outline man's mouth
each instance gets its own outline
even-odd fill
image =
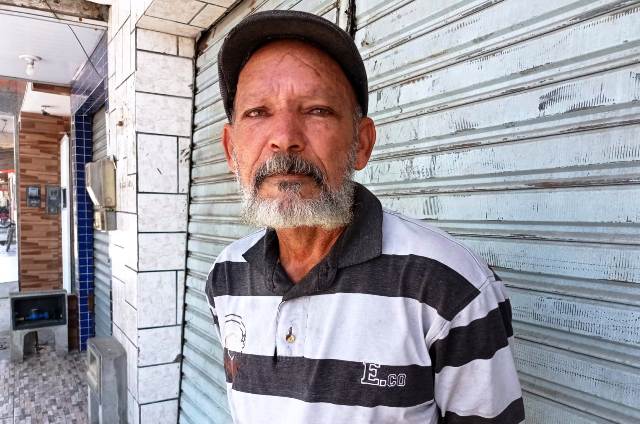
[[[254,189],[257,190],[267,178],[273,177],[281,182],[291,181],[299,184],[302,177],[309,177],[315,182],[318,187],[323,187],[325,183],[324,175],[314,164],[299,157],[284,154],[275,156],[265,163],[258,169],[254,178]]]
[[[277,173],[263,174],[256,176],[254,186],[257,190],[264,183],[267,178],[271,178],[283,180],[298,180],[304,178],[309,178],[313,180],[317,186],[321,187],[323,185],[324,181],[322,177],[318,175],[314,175],[313,173],[305,173],[288,172],[284,173]]]

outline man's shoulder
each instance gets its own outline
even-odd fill
[[[492,272],[483,259],[462,243],[441,229],[417,219],[410,218],[399,213],[385,208],[383,212],[383,221],[382,230],[383,236],[382,253],[388,255],[411,255],[418,258],[435,261],[451,269],[462,276],[469,282],[478,288],[492,276]]]
[[[213,270],[216,265],[227,262],[247,262],[242,255],[246,252],[264,237],[266,231],[264,228],[253,232],[231,243],[224,248],[217,257],[214,263],[210,268],[209,273]]]

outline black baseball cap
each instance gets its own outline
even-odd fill
[[[267,43],[282,39],[295,39],[310,43],[326,53],[339,64],[352,86],[359,104],[362,110],[363,116],[367,116],[368,104],[368,88],[366,71],[362,59],[353,39],[349,34],[333,23],[321,17],[307,12],[284,10],[270,10],[250,15],[237,24],[227,35],[218,54],[219,86],[227,118],[231,118],[239,75],[241,70],[254,52]]]

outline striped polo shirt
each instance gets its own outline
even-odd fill
[[[327,255],[297,284],[293,284],[280,264],[277,235],[272,229],[258,231],[227,246],[217,259],[208,276],[206,294],[222,344],[230,410],[235,423],[335,424],[378,423],[517,423],[525,419],[521,391],[510,347],[512,337],[511,308],[503,286],[483,260],[441,230],[382,208],[376,196],[358,184],[354,201],[354,218]]]

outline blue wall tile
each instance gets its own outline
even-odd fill
[[[71,127],[72,138],[71,145],[74,188],[73,192],[74,214],[77,247],[75,291],[78,297],[80,350],[85,351],[87,344],[87,339],[95,335],[93,314],[89,309],[88,298],[93,295],[94,282],[93,253],[93,207],[86,192],[84,167],[86,163],[91,161],[93,148],[92,133],[92,120],[93,114],[106,104],[107,86],[107,42],[106,32],[90,56],[91,64],[87,61],[71,85],[71,105],[73,116]]]

